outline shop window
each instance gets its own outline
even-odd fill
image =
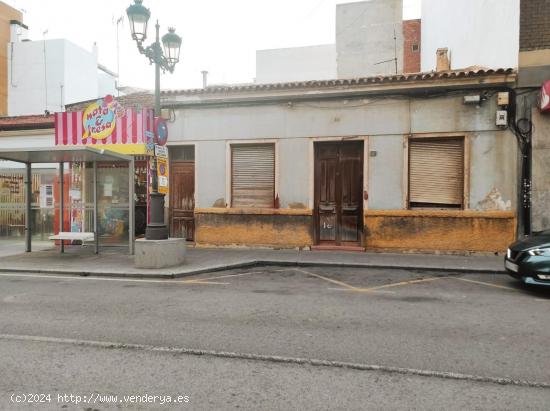
[[[409,171],[408,176],[409,198],[409,208],[462,208],[464,204],[464,138],[411,138],[409,142]]]
[[[275,183],[275,144],[238,144],[236,145],[231,145],[231,199],[232,207],[247,207],[270,208],[274,207]]]

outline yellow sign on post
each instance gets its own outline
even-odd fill
[[[157,157],[157,165],[158,187],[158,192],[164,194],[168,194],[169,190],[169,176],[168,159],[161,157]]]

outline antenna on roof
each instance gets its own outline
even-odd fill
[[[117,92],[117,97],[120,97],[120,54],[119,33],[119,25],[124,23],[123,22],[124,20],[124,16],[120,16],[116,21],[116,25],[117,49],[117,82],[116,86]]]
[[[42,34],[43,34],[43,45],[44,65],[44,70],[45,90],[45,111],[48,111],[48,92],[47,73],[47,69],[46,42],[46,34],[48,34],[48,29],[45,29]]]
[[[395,74],[398,74],[398,66],[397,47],[397,40],[395,26],[394,29],[394,37],[393,35],[394,43],[394,58],[387,60],[381,61],[373,64],[376,65],[377,65],[394,61],[395,65]]]

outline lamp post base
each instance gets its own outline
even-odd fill
[[[168,229],[164,222],[164,194],[156,192],[152,192],[150,195],[150,223],[146,226],[145,237],[148,240],[163,240],[168,239]]]
[[[166,225],[148,225],[146,228],[145,236],[146,240],[163,240],[168,239],[168,229]]]

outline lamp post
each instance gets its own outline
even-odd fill
[[[147,27],[150,16],[150,11],[142,5],[142,0],[134,0],[134,4],[130,5],[127,9],[127,13],[130,24],[132,38],[136,41],[139,52],[147,57],[150,63],[155,65],[155,107],[154,111],[155,117],[161,117],[160,96],[160,71],[173,73],[176,64],[179,60],[180,50],[182,39],[176,34],[174,28],[169,28],[169,32],[162,37],[163,52],[159,36],[159,26],[158,20],[155,25],[156,33],[155,42],[145,47],[143,43],[147,36]],[[145,236],[147,240],[160,240],[168,238],[168,229],[164,222],[164,194],[158,192],[157,160],[156,153],[153,157],[152,190],[150,194],[150,222],[147,224]]]

